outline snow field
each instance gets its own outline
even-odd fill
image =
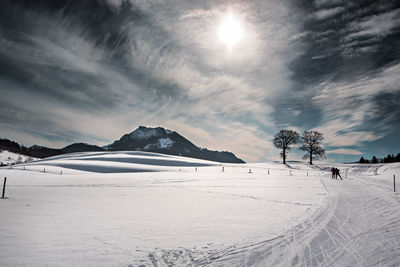
[[[218,163],[172,156],[123,153],[86,153],[77,155],[59,156],[25,165],[16,166],[12,169],[0,169],[0,176],[8,176],[7,199],[0,202],[3,217],[0,231],[3,236],[0,240],[0,250],[2,254],[0,265],[5,266],[57,265],[126,266],[130,264],[152,266],[155,261],[160,266],[167,265],[168,258],[176,264],[194,264],[221,250],[240,244],[248,244],[274,238],[319,210],[326,202],[326,193],[318,178],[304,175],[290,176],[289,171],[277,164],[271,164],[269,177],[265,165],[244,165],[224,164],[224,173]],[[75,165],[111,167],[116,173],[91,172],[61,167],[73,161]],[[132,168],[147,168],[152,172],[117,172],[127,164],[136,165]],[[143,159],[152,160],[160,165],[143,164]],[[127,158],[138,163],[126,163]],[[253,173],[247,173],[250,167]],[[90,170],[97,171],[97,167]]]
[[[6,165],[23,162],[35,160],[37,159],[27,156],[11,152],[10,152],[6,150],[0,150],[0,166],[2,165]]]
[[[350,164],[334,165],[340,169],[344,180],[331,179],[330,165],[309,166],[303,163],[291,163],[287,166],[277,163],[243,164],[224,164],[181,157],[142,152],[94,152],[63,155],[10,168],[0,168],[0,177],[8,176],[7,199],[0,200],[1,221],[0,228],[0,266],[9,266],[198,266],[400,266],[400,194],[392,192],[392,175],[400,172],[400,164],[371,165]],[[344,177],[347,168],[348,179]]]

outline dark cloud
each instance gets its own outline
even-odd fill
[[[301,30],[306,36],[300,40],[304,53],[292,63],[293,79],[304,87],[296,87],[297,90],[306,88],[312,84],[327,80],[338,81],[346,79],[357,79],[366,73],[377,71],[381,68],[399,60],[400,56],[399,50],[394,48],[399,46],[400,42],[400,3],[396,1],[336,1],[334,6],[343,8],[338,12],[323,18],[317,16],[316,13],[332,9],[326,0],[327,5],[317,6],[311,2],[304,5],[305,18]],[[370,32],[365,27],[366,22],[376,19],[388,13],[394,13],[393,16],[382,18],[384,21],[374,23],[389,24],[390,31]],[[381,27],[372,22],[370,27]]]
[[[107,71],[114,71],[125,77],[130,82],[132,87],[136,87],[149,97],[162,99],[163,96],[177,97],[179,86],[170,81],[160,79],[154,76],[147,70],[137,67],[141,62],[136,63],[137,43],[130,28],[146,26],[149,30],[149,34],[161,35],[160,39],[167,39],[165,32],[151,23],[141,11],[128,1],[122,1],[121,6],[114,6],[103,0],[91,1],[44,1],[4,1],[0,16],[1,34],[1,40],[4,45],[0,53],[2,57],[0,64],[2,79],[10,81],[20,85],[19,89],[32,91],[53,97],[59,101],[82,107],[97,108],[110,106],[121,101],[118,97],[118,92],[104,85],[106,77],[97,71],[89,68],[105,67]],[[86,44],[82,43],[87,41],[89,48],[87,62],[92,65],[87,69],[78,68],[74,66],[68,66],[64,59]],[[161,57],[168,46],[162,46],[159,51]]]
[[[366,112],[366,120],[367,124],[365,126],[369,127],[377,131],[381,130],[388,127],[394,130],[400,125],[400,87],[395,91],[389,92],[385,92],[377,94],[372,98],[372,102],[371,109]]]
[[[289,93],[284,94],[275,106],[276,112],[274,116],[276,122],[288,121],[297,126],[309,126],[314,127],[321,123],[320,118],[323,112],[323,107],[318,107],[312,103],[312,98],[316,92],[316,88],[322,83],[349,83],[379,73],[387,67],[399,62],[400,56],[400,37],[400,3],[396,1],[294,1],[299,15],[301,37],[294,40],[302,53],[290,63],[289,68],[292,73],[291,78],[294,84]],[[301,106],[299,114],[287,112],[287,109],[295,109]],[[302,117],[301,114],[308,114]]]
[[[372,156],[382,157],[388,154],[397,154],[400,150],[400,145],[398,141],[400,125],[400,87],[397,91],[380,93],[375,95],[370,109],[366,113],[365,123],[361,127],[362,130],[373,130],[377,132],[385,132],[384,137],[372,142],[366,142],[362,147],[365,152],[364,156],[368,158],[372,158]]]
[[[79,27],[82,35],[93,42],[97,46],[106,48],[111,52],[126,53],[131,41],[126,31],[126,25],[130,23],[141,24],[146,20],[145,15],[140,12],[130,1],[123,1],[120,7],[111,6],[106,0],[87,1],[71,0],[67,1],[55,0],[57,1],[45,0],[32,1],[26,0],[9,1],[7,0],[2,3],[1,21],[4,26],[4,30],[36,34],[41,30],[45,30],[45,25],[39,25],[43,22],[40,17],[45,16],[49,17],[61,29],[64,27]]]

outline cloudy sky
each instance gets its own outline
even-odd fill
[[[0,138],[9,138],[29,146],[35,144],[58,147],[74,142],[85,142],[101,145],[108,144],[141,125],[165,127],[177,131],[199,146],[217,150],[228,150],[247,161],[275,160],[280,154],[272,146],[273,135],[281,129],[294,129],[300,132],[312,129],[322,132],[325,136],[324,145],[329,160],[340,162],[357,159],[362,155],[369,157],[400,152],[400,1],[296,0],[241,1],[121,0],[2,0],[0,14]],[[221,39],[221,26],[228,16],[235,22],[234,32],[241,32],[240,40],[230,47]],[[289,159],[301,158],[301,151],[289,154]]]

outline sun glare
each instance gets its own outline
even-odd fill
[[[231,50],[233,46],[239,42],[242,37],[243,33],[242,27],[241,26],[239,22],[232,14],[228,14],[224,20],[223,21],[219,29],[219,37],[222,42],[225,43],[229,50]]]

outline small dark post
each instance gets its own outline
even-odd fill
[[[291,169],[290,171],[290,177],[292,174]]]
[[[270,170],[268,168],[268,175],[270,175]]]
[[[60,170],[60,175],[62,175],[62,170]]]
[[[4,177],[3,189],[2,194],[2,198],[4,198],[5,194],[6,181],[7,177]]]
[[[45,167],[43,171],[45,174]]]
[[[252,173],[251,169],[250,168],[248,173]]]
[[[395,179],[395,175],[393,175],[393,180],[394,192],[396,192],[396,186]]]
[[[222,172],[224,172],[224,166],[222,166]]]
[[[23,166],[24,171],[25,170],[25,166]]]

